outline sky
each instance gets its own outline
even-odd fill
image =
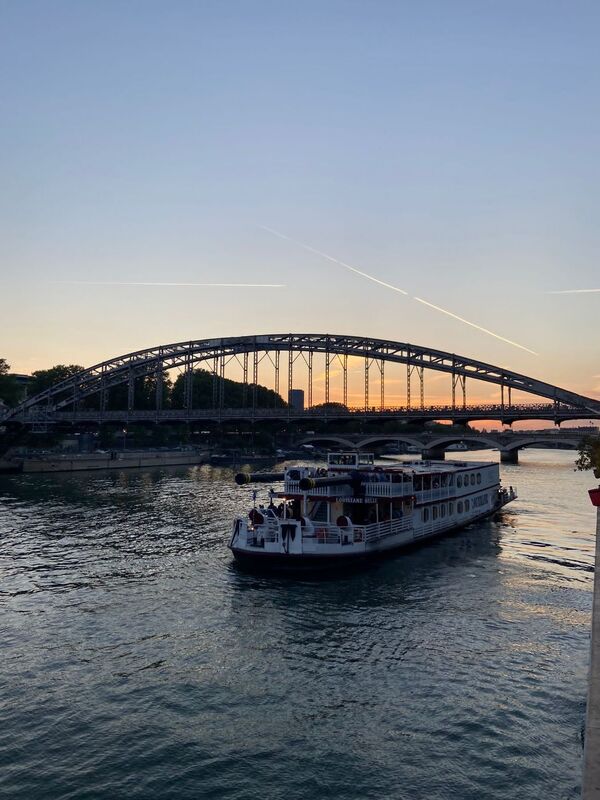
[[[368,335],[425,345],[484,360],[600,399],[600,292],[555,294],[566,290],[599,288],[600,103],[599,3],[578,1],[433,2],[305,0],[301,2],[55,2],[0,1],[0,354],[20,373],[60,363],[91,364],[141,348],[188,339],[290,331]],[[471,398],[492,399],[493,390],[481,385]],[[267,286],[166,285],[223,283]]]

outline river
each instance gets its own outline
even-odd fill
[[[580,786],[593,570],[594,514],[585,489],[594,483],[589,474],[573,472],[573,452],[525,450],[518,465],[502,465],[504,483],[516,486],[520,497],[497,517],[360,572],[326,581],[253,576],[236,569],[226,546],[233,515],[247,511],[250,489],[234,486],[231,470],[206,466],[102,473],[0,476],[0,796],[15,800],[77,800],[225,798],[240,800],[297,800],[308,798],[435,800],[578,798]],[[459,459],[493,458],[496,454],[460,454]]]

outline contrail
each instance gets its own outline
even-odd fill
[[[260,228],[282,239],[286,240],[295,244],[310,252],[320,256],[380,285],[400,293],[406,296],[410,296],[408,292],[400,288],[387,283],[323,252],[273,229],[266,226],[260,226]],[[499,340],[537,356],[538,353],[524,346],[465,319],[447,310],[433,304],[423,299],[415,297],[410,298],[440,312]]]
[[[558,295],[561,294],[569,294],[592,293],[596,293],[600,292],[600,288],[591,288],[589,289],[576,289],[564,290],[550,291],[546,293],[551,294]]]
[[[124,282],[102,281],[88,281],[66,280],[64,281],[52,281],[52,283],[79,285],[102,286],[140,286],[163,287],[215,287],[238,288],[284,288],[286,284],[233,283],[208,283],[148,282]]]
[[[291,242],[299,246],[312,253],[320,256],[349,270],[367,279],[392,290],[408,296],[408,292],[400,288],[385,282],[354,267],[324,252],[318,250],[312,247],[266,226],[259,226],[264,230],[278,237]]]
[[[413,297],[414,300],[440,312],[476,329],[504,342],[537,356],[539,353],[509,339],[499,335],[485,328],[467,320],[449,311],[418,297]]]

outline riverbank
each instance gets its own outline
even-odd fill
[[[31,456],[15,456],[0,462],[0,471],[9,472],[38,473],[46,473],[103,470],[116,470],[162,466],[175,466],[206,463],[210,456],[209,450],[191,449],[189,450],[154,450],[79,454],[58,454],[54,453]]]

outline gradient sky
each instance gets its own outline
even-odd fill
[[[61,362],[89,364],[136,349],[183,339],[283,331],[365,334],[428,345],[495,363],[600,398],[600,294],[551,295],[556,290],[599,287],[600,5],[596,2],[333,2],[40,2],[16,1],[0,3],[0,354],[22,373]],[[285,288],[250,288],[89,285],[70,282],[285,283]],[[407,297],[269,232],[264,225],[408,292]],[[538,352],[537,357],[413,300],[415,295]]]

